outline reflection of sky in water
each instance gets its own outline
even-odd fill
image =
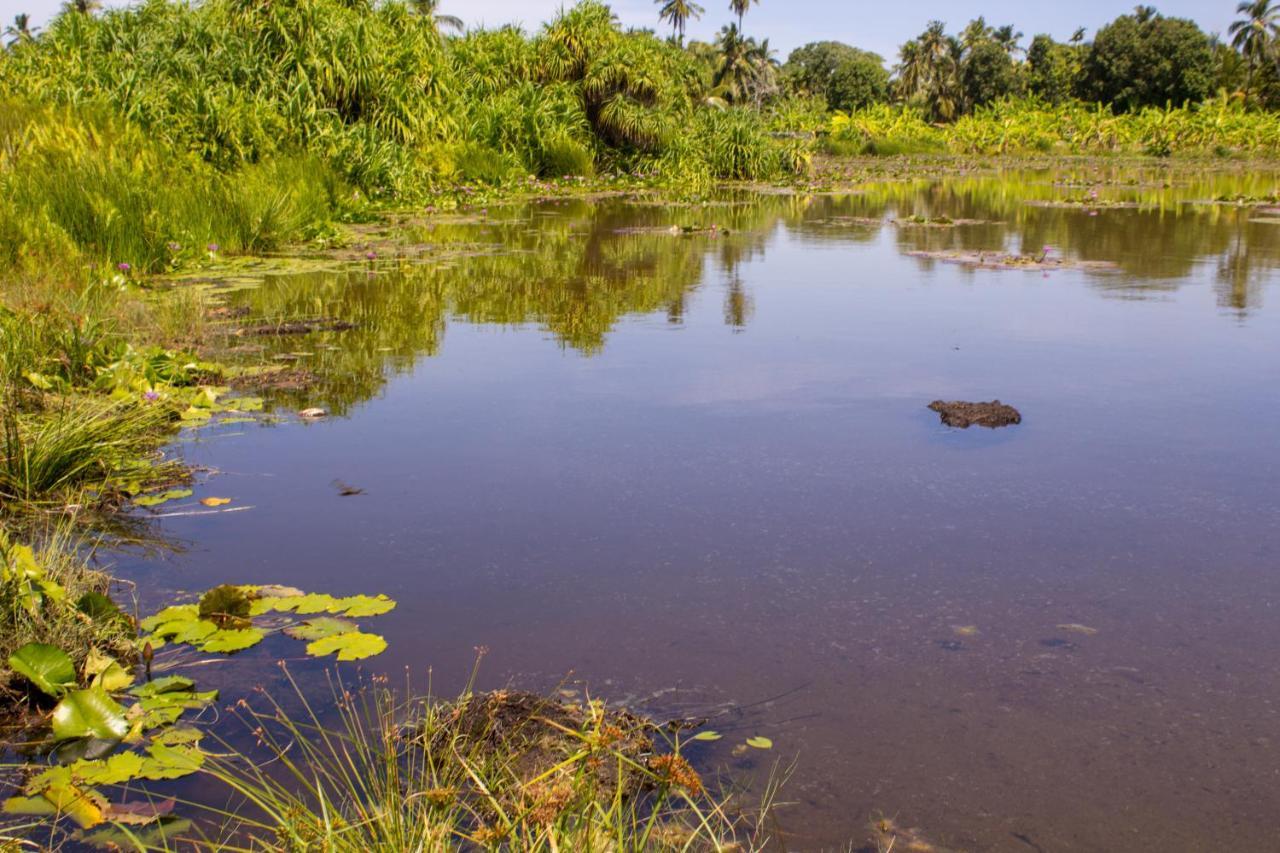
[[[334,593],[388,592],[402,604],[376,624],[392,647],[372,664],[389,672],[434,666],[439,689],[454,690],[480,643],[492,648],[485,682],[546,687],[571,671],[611,697],[648,696],[655,712],[782,698],[721,719],[724,729],[768,733],[799,766],[784,819],[801,849],[856,836],[873,810],[899,815],[956,847],[1017,850],[1021,833],[1046,849],[1115,849],[1122,837],[1144,849],[1266,848],[1280,804],[1270,755],[1280,697],[1273,604],[1280,596],[1276,426],[1280,413],[1280,316],[1266,304],[1280,233],[1232,207],[1178,207],[1170,199],[1208,197],[1228,184],[1103,193],[1156,193],[1165,210],[1102,212],[1027,207],[1006,185],[968,178],[949,185],[876,188],[846,198],[770,198],[700,211],[571,203],[508,225],[437,227],[434,239],[511,240],[522,252],[387,275],[282,279],[236,297],[269,316],[337,316],[363,323],[351,333],[274,342],[346,376],[291,402],[332,404],[351,416],[201,437],[187,455],[220,471],[210,490],[256,508],[233,516],[173,520],[167,529],[194,546],[166,562],[126,567],[149,588],[270,580]],[[1121,262],[1120,272],[977,271],[905,256],[904,250],[1048,244],[1071,256]],[[1003,399],[1020,407],[1026,423],[1006,432],[948,432],[924,406],[933,398]],[[829,220],[926,209],[927,214],[1003,220],[1004,225],[929,231],[842,225]],[[728,239],[613,233],[617,228],[677,223],[731,227]],[[1247,248],[1247,287],[1224,290],[1221,267],[1239,245]],[[361,498],[338,498],[334,479],[367,489]],[[1063,192],[1042,181],[1024,190],[1039,199]],[[1062,631],[1070,622],[1098,628],[1096,637]],[[958,638],[954,625],[977,625],[978,636]],[[401,367],[384,385],[388,359]]]

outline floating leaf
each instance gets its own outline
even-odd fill
[[[27,643],[8,658],[9,667],[23,676],[46,695],[53,697],[60,697],[70,688],[75,686],[76,676],[74,664],[67,654],[55,646],[38,643]]]
[[[136,506],[143,507],[154,507],[175,500],[185,499],[192,496],[195,493],[190,489],[173,489],[160,493],[155,493],[134,498],[133,502]]]
[[[201,504],[207,507],[218,507],[223,506],[232,502],[231,498],[209,497],[200,500]]]
[[[206,592],[202,597],[199,604],[199,615],[202,619],[211,620],[221,627],[242,628],[247,627],[250,610],[250,599],[241,588],[231,585],[222,585]]]
[[[140,627],[147,632],[153,631],[159,626],[166,623],[195,620],[198,616],[198,608],[196,604],[167,607],[155,614],[142,620]]]
[[[694,736],[691,740],[708,742],[720,740],[723,736],[719,733],[714,731],[704,731]]]
[[[358,624],[345,619],[330,617],[319,617],[285,628],[283,633],[294,639],[308,641],[312,641],[339,634],[358,631]]]
[[[341,599],[338,603],[340,609],[336,611],[353,618],[368,617],[385,614],[395,608],[397,603],[385,595],[381,594],[375,597],[360,595]]]
[[[166,676],[136,687],[130,690],[130,694],[139,697],[148,697],[171,692],[183,692],[190,691],[194,686],[194,680],[181,676]]]
[[[264,407],[264,399],[260,397],[240,397],[228,400],[221,404],[221,408],[227,411],[244,412],[249,412],[262,411]]]
[[[342,661],[352,661],[367,658],[381,653],[388,645],[382,636],[355,631],[326,637],[310,643],[305,647],[308,654],[319,657],[337,652],[337,660]]]
[[[1092,636],[1098,633],[1097,629],[1084,625],[1076,623],[1062,624],[1057,626],[1058,629],[1081,634],[1088,636]]]
[[[138,778],[144,764],[143,756],[133,752],[122,752],[105,759],[96,761],[80,760],[70,767],[71,773],[78,779],[92,785],[107,785],[120,784]]]
[[[264,597],[300,597],[305,595],[304,591],[294,587],[275,584],[257,587],[254,591],[260,596]]]
[[[202,768],[205,758],[204,753],[194,746],[157,744],[152,745],[148,751],[148,756],[144,761],[139,778],[155,781],[176,779],[190,775]]]
[[[128,734],[129,728],[123,708],[108,696],[101,687],[72,691],[59,702],[52,713],[52,726],[55,737],[60,740],[87,737],[120,740]]]
[[[767,750],[773,748],[773,742],[769,738],[761,736],[757,736],[747,739],[746,744],[753,748],[763,750]]]
[[[167,623],[158,627],[153,634],[157,637],[168,638],[177,643],[198,644],[215,633],[218,629],[217,625],[211,621],[196,619]]]
[[[200,644],[200,648],[205,652],[230,653],[240,651],[258,644],[264,637],[264,633],[259,629],[253,627],[242,629],[222,629],[215,632]]]

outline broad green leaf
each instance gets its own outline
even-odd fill
[[[138,778],[145,762],[141,755],[131,752],[122,752],[103,760],[93,761],[80,760],[70,767],[74,777],[90,785],[107,785],[120,784]]]
[[[319,657],[337,652],[338,661],[352,661],[367,658],[381,653],[387,646],[385,639],[380,636],[356,631],[334,635],[317,640],[308,644],[306,650],[308,654]]]
[[[87,737],[95,737],[105,739],[122,739],[127,735],[129,728],[124,709],[107,695],[100,687],[69,692],[56,706],[52,715],[53,733],[58,740]]]
[[[204,753],[196,747],[187,745],[173,746],[157,743],[150,747],[142,769],[138,777],[155,781],[181,778],[199,770],[205,761]]]
[[[126,618],[119,607],[107,596],[97,592],[91,591],[81,596],[77,603],[77,609],[94,621],[100,623],[108,623]]]
[[[756,749],[765,750],[771,749],[773,747],[773,743],[769,738],[761,736],[755,736],[746,741],[747,745]]]
[[[327,594],[313,594],[304,595],[293,610],[300,615],[318,614],[323,612],[336,613],[342,609],[338,600]]]
[[[130,694],[139,697],[147,697],[174,692],[186,692],[191,690],[195,683],[192,679],[181,676],[166,676],[146,683],[133,688],[129,691]]]
[[[296,640],[312,641],[339,634],[358,631],[358,625],[350,620],[332,617],[318,617],[283,629],[286,635]]]
[[[46,695],[53,697],[60,697],[70,688],[75,686],[76,676],[74,664],[69,656],[60,649],[52,645],[37,643],[28,643],[16,651],[8,660],[10,668],[23,676]]]
[[[58,812],[56,806],[42,796],[29,797],[21,796],[15,796],[5,800],[3,807],[4,813],[27,816],[55,816]]]
[[[144,631],[153,632],[160,625],[173,622],[190,621],[198,619],[198,606],[194,604],[167,607],[155,614],[142,620],[140,626]]]
[[[157,734],[153,739],[154,743],[172,746],[197,744],[204,736],[203,732],[198,729],[187,727],[174,727]]]
[[[243,650],[258,644],[264,637],[264,633],[259,629],[253,627],[241,629],[228,629],[218,630],[200,643],[200,647],[203,651],[217,653],[229,653]]]
[[[704,731],[694,736],[691,740],[708,742],[720,740],[723,736],[719,733],[714,731]]]
[[[375,597],[360,595],[341,599],[338,603],[339,607],[337,611],[346,616],[355,618],[375,616],[385,614],[396,607],[396,602],[385,595],[381,594]]]
[[[14,813],[51,815],[55,814],[69,817],[85,829],[103,822],[103,808],[106,802],[95,792],[68,785],[50,787],[43,792],[41,796],[29,800],[25,798],[14,798],[6,803],[6,810]],[[40,806],[31,800],[42,800],[48,803],[52,811],[36,811]],[[16,804],[18,808],[25,806],[32,810],[26,811],[19,811],[12,806],[17,801],[25,801]]]
[[[197,644],[209,637],[218,630],[217,625],[211,621],[198,619],[190,619],[163,624],[155,629],[154,636],[161,638],[167,638],[179,643]]]

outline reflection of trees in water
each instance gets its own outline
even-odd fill
[[[1280,227],[1246,223],[1252,212],[1246,208],[1202,202],[1224,195],[1263,195],[1276,191],[1274,175],[1181,175],[1153,168],[1129,176],[1135,185],[1098,184],[1100,197],[1140,204],[1138,208],[1101,208],[1095,217],[1087,208],[1038,206],[1027,202],[1080,197],[1090,182],[1115,179],[1119,173],[1093,168],[1054,174],[1040,173],[996,180],[986,177],[907,181],[868,187],[862,194],[812,208],[805,220],[818,224],[838,217],[879,219],[942,216],[1000,224],[965,225],[951,228],[895,227],[893,240],[904,252],[989,251],[1040,253],[1046,245],[1069,259],[1117,263],[1120,272],[1090,275],[1090,283],[1102,291],[1131,298],[1178,289],[1204,260],[1218,258],[1223,305],[1244,309],[1256,304],[1266,273],[1277,268],[1276,245]],[[877,231],[863,227],[829,228],[809,227],[805,234],[832,240],[875,239]],[[918,262],[928,269],[933,263],[924,257]],[[1064,187],[1053,182],[1064,181],[1082,186]]]
[[[1280,227],[1247,223],[1249,210],[1225,206],[1184,206],[1177,199],[1245,189],[1220,185],[1137,191],[1162,193],[1162,207],[1148,210],[1109,210],[1093,218],[1084,210],[1029,206],[1026,198],[1052,198],[1061,193],[1045,176],[1024,181],[963,177],[872,185],[855,194],[802,196],[733,194],[712,205],[684,207],[581,200],[556,205],[500,209],[487,221],[440,221],[407,237],[438,248],[435,262],[393,271],[308,274],[276,278],[232,298],[264,318],[329,317],[356,323],[353,330],[263,341],[265,363],[302,349],[299,364],[322,376],[322,386],[297,398],[339,409],[377,393],[388,371],[409,370],[417,357],[438,353],[450,318],[504,326],[538,324],[563,346],[589,355],[602,350],[609,332],[626,316],[657,315],[682,323],[690,299],[711,273],[724,282],[723,319],[737,331],[751,323],[755,303],[741,271],[745,263],[761,257],[779,224],[805,241],[874,242],[884,232],[850,220],[919,216],[1000,222],[951,228],[899,227],[891,236],[900,250],[1039,251],[1045,244],[1073,259],[1118,262],[1121,273],[1089,275],[1098,290],[1132,298],[1177,288],[1206,258],[1218,261],[1217,287],[1221,304],[1243,311],[1256,305],[1266,276],[1277,267]],[[672,224],[697,229],[693,234],[672,235]]]
[[[352,330],[262,340],[264,363],[275,363],[305,349],[297,363],[320,376],[319,386],[295,395],[297,402],[324,403],[338,411],[377,392],[386,371],[409,370],[418,356],[438,353],[450,318],[501,326],[541,325],[562,345],[589,355],[602,350],[608,333],[626,316],[659,314],[679,323],[710,262],[732,272],[746,259],[762,253],[768,231],[794,201],[772,197],[749,204],[671,210],[613,203],[559,205],[552,216],[534,215],[539,209],[500,213],[489,223],[441,223],[416,235],[444,249],[437,262],[393,271],[308,274],[278,277],[234,297],[260,318],[338,318],[356,324]],[[753,303],[741,280],[734,279],[726,298],[725,323],[739,330],[749,322]],[[702,233],[674,235],[669,230],[673,219],[697,229],[718,225],[717,237]]]

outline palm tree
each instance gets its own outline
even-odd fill
[[[744,39],[736,25],[731,23],[722,28],[717,43],[719,54],[719,60],[713,80],[713,86],[723,91],[731,102],[740,103],[747,99],[756,75],[756,67],[753,62],[753,52],[756,48],[749,39]]]
[[[1015,30],[1014,25],[1007,25],[996,28],[992,33],[992,39],[1004,49],[1011,57],[1023,51],[1018,42],[1023,38],[1023,33]]]
[[[433,22],[437,30],[448,29],[461,33],[465,28],[465,24],[459,16],[440,14],[436,11],[439,5],[439,0],[410,0],[411,7],[417,14]]]
[[[1246,0],[1238,5],[1236,12],[1244,17],[1232,23],[1228,31],[1232,36],[1232,46],[1247,59],[1246,97],[1251,93],[1255,71],[1265,59],[1274,54],[1276,40],[1280,33],[1280,7],[1273,6],[1270,0]]]
[[[99,0],[67,0],[63,7],[65,12],[87,15],[99,10],[102,4]]]
[[[898,67],[898,83],[900,92],[904,99],[919,99],[925,103],[935,119],[952,120],[959,111],[959,74],[964,47],[960,40],[946,34],[944,23],[934,20],[919,37],[904,44],[901,50],[901,61]],[[979,21],[970,24],[971,36],[986,25]]]
[[[690,0],[654,0],[661,5],[659,16],[660,20],[670,21],[681,46],[683,46],[686,27],[688,20],[701,18],[705,11],[703,7]]]
[[[1086,27],[1079,27],[1073,34],[1070,40],[1071,45],[1079,45],[1084,41],[1086,34]]]
[[[743,25],[743,19],[750,6],[753,2],[758,4],[759,0],[730,0],[730,10],[738,17],[738,31],[741,32]]]
[[[3,35],[11,38],[9,48],[20,43],[32,41],[40,29],[30,27],[30,16],[24,13],[15,15],[13,24],[5,29]]]

